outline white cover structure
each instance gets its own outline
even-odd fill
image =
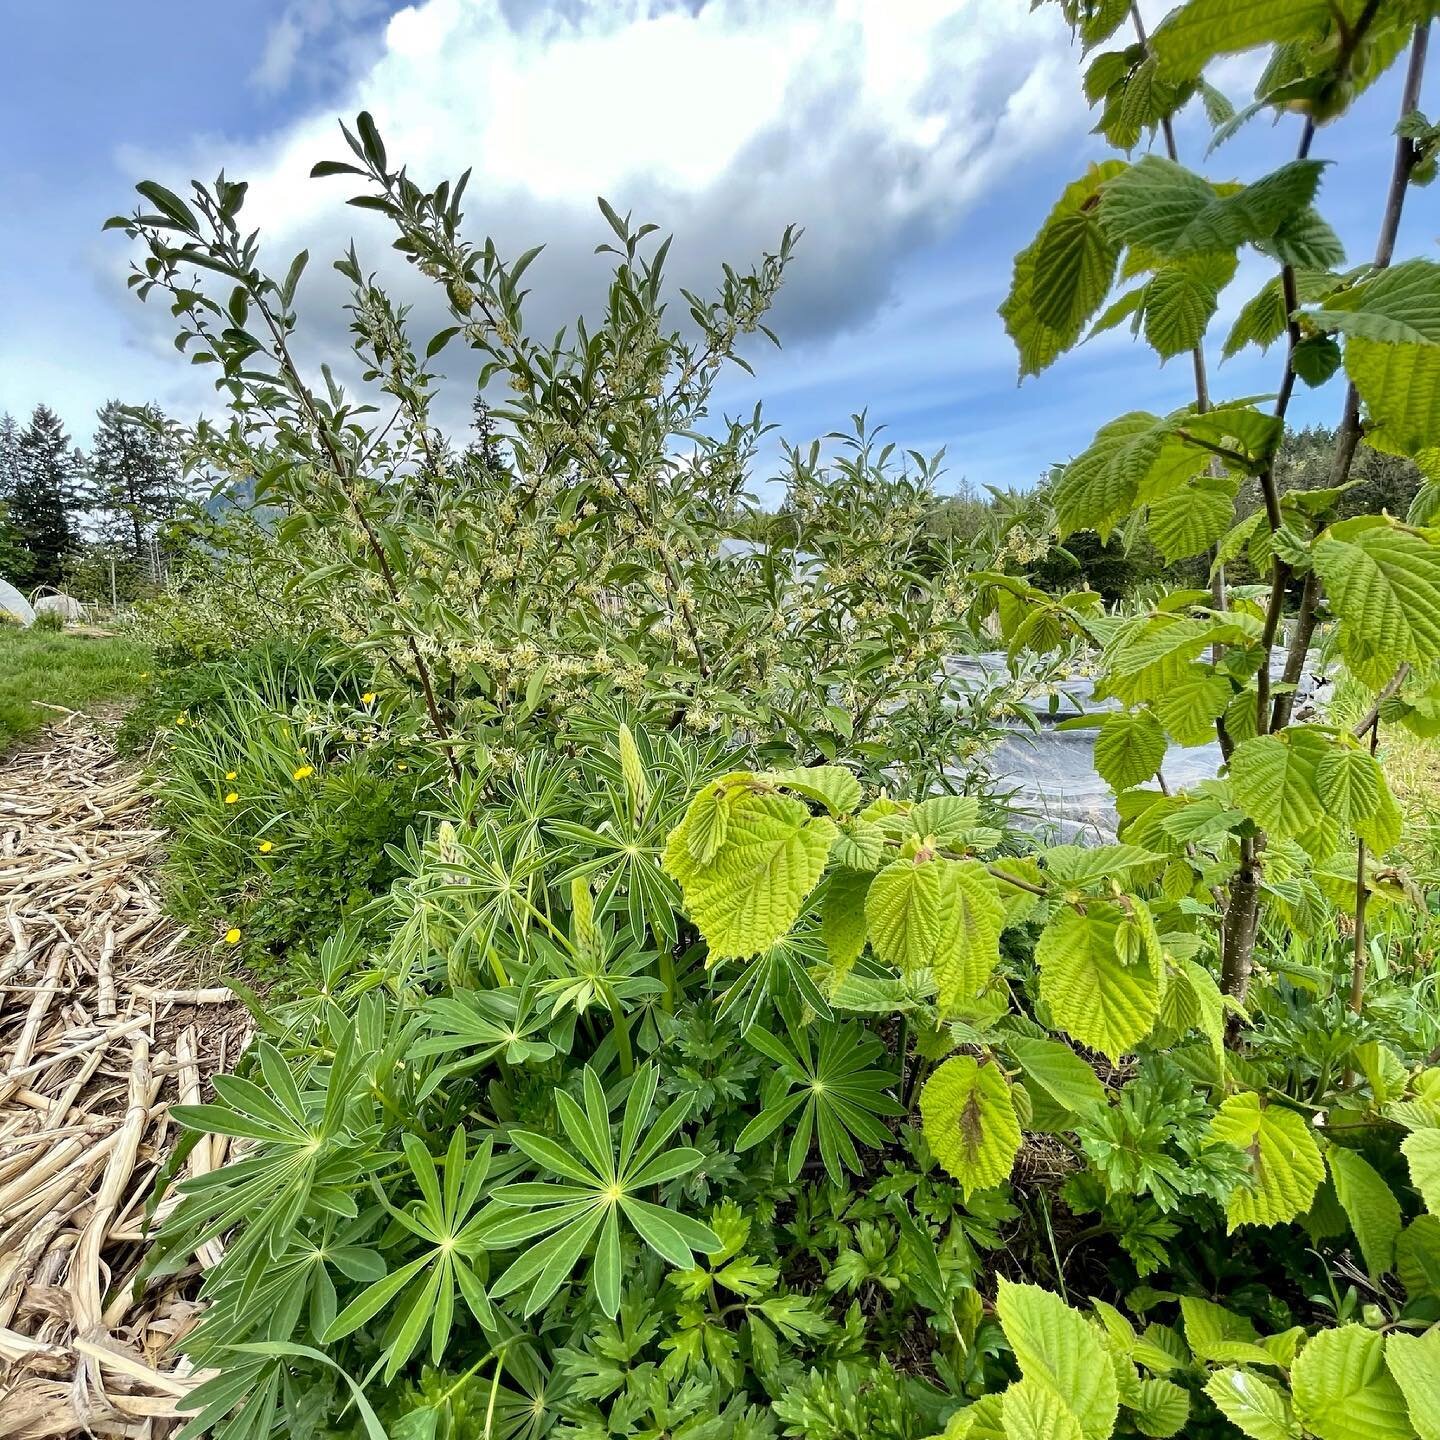
[[[74,597],[61,593],[55,593],[36,598],[34,605],[34,614],[58,614],[64,622],[79,621],[85,618],[85,607]]]
[[[21,592],[2,578],[0,578],[0,610],[13,617],[23,626],[27,626],[34,622],[35,611]]]

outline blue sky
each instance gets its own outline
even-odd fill
[[[302,243],[329,259],[358,232],[364,260],[386,271],[385,237],[334,188],[304,179],[312,160],[337,153],[334,118],[372,107],[395,154],[428,181],[476,164],[467,202],[473,234],[493,233],[510,254],[544,240],[549,248],[533,270],[537,327],[552,328],[603,293],[595,193],[677,232],[671,268],[679,282],[705,287],[723,259],[746,260],[793,219],[807,228],[775,318],[785,348],[755,353],[757,379],[726,382],[720,402],[737,411],[759,400],[792,441],[840,428],[863,406],[904,447],[946,448],[949,483],[1022,485],[1087,444],[1097,424],[1125,408],[1168,409],[1187,400],[1191,375],[1184,357],[1162,368],[1124,332],[1099,340],[1017,389],[1013,354],[997,317],[1013,252],[1027,242],[1061,186],[1101,152],[1080,94],[1078,58],[1056,13],[1029,14],[1024,0],[706,0],[428,0],[403,8],[383,0],[252,0],[228,6],[73,0],[8,5],[0,98],[7,221],[0,229],[0,409],[20,414],[47,400],[83,442],[104,399],[154,400],[185,419],[207,403],[208,384],[171,349],[165,314],[137,304],[124,288],[125,241],[98,228],[146,174],[178,186],[191,174],[247,176],[278,272]],[[1391,75],[1340,124],[1321,131],[1313,153],[1334,160],[1320,202],[1357,262],[1369,255],[1389,167],[1399,76]],[[1183,155],[1215,178],[1253,178],[1289,158],[1299,121],[1258,122],[1206,162],[1198,112],[1179,126]],[[344,359],[337,284],[313,262],[302,317],[309,360]],[[1271,391],[1279,358],[1241,358],[1218,369],[1218,340],[1210,357],[1217,395]],[[1399,250],[1425,254],[1440,227],[1434,192],[1413,192]],[[1335,422],[1341,396],[1336,384],[1297,397],[1293,420]],[[1248,263],[1221,304],[1223,322],[1267,276]],[[1253,75],[1232,63],[1217,78],[1241,100]],[[460,423],[469,399],[458,365],[449,411]],[[421,322],[443,318],[421,298]]]

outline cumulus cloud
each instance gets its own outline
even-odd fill
[[[261,54],[249,78],[263,92],[279,93],[301,76],[314,84],[332,85],[374,60],[380,51],[378,23],[388,9],[384,0],[289,0],[267,32]]]
[[[695,289],[711,289],[723,259],[746,264],[794,222],[806,232],[775,318],[787,341],[821,340],[864,321],[892,296],[896,272],[910,254],[950,231],[969,205],[1058,131],[1074,133],[1081,112],[1067,35],[1008,0],[806,0],[780,5],[759,0],[710,0],[686,6],[659,0],[425,0],[398,11],[370,41],[374,57],[353,73],[324,109],[241,151],[212,136],[179,154],[145,157],[149,171],[170,180],[225,169],[250,179],[249,222],[260,225],[277,270],[304,244],[316,261],[338,254],[355,234],[365,263],[382,267],[408,295],[416,280],[395,270],[383,224],[343,204],[345,181],[308,179],[314,160],[344,153],[334,118],[366,107],[375,115],[391,155],[424,184],[474,168],[466,199],[471,234],[493,234],[503,254],[546,242],[546,252],[527,277],[535,291],[531,323],[549,330],[603,297],[604,263],[591,253],[605,232],[593,199],[598,194],[675,234],[671,279]],[[279,74],[305,63],[307,46],[322,45],[339,10],[363,10],[365,0],[296,0],[272,35],[266,65]],[[312,263],[309,314],[313,343],[332,353],[344,342],[336,283]]]

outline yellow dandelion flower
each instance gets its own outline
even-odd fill
[[[224,777],[227,781],[236,779],[238,772],[232,770],[226,772]]]
[[[186,714],[182,713],[177,715],[174,722],[177,727],[186,725],[188,722],[188,718]]]
[[[261,854],[269,854],[273,849],[273,842],[266,840],[259,842],[258,849]]]
[[[361,696],[361,704],[368,706],[375,702],[376,696],[374,692],[367,692]]]
[[[237,928],[230,928],[225,934],[224,939],[224,943],[231,946],[237,945],[241,938],[241,931]]]
[[[224,796],[224,803],[228,805],[233,805],[239,800],[238,792],[230,791]]]
[[[292,774],[292,780],[299,781],[306,779],[314,773],[313,766],[307,765],[301,765],[294,770]]]

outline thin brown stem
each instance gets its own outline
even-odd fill
[[[1261,639],[1262,661],[1256,677],[1256,717],[1257,733],[1262,735],[1268,732],[1270,717],[1270,658],[1282,617],[1285,596],[1291,572],[1290,567],[1277,555],[1272,558],[1272,582]]]
[[[1006,870],[1002,867],[991,864],[987,866],[989,873],[1003,883],[1037,896],[1044,897],[1051,893],[1048,889],[1029,881]]]
[[[1401,689],[1410,672],[1410,664],[1406,662],[1400,665],[1395,673],[1378,694],[1370,709],[1358,724],[1353,728],[1352,733],[1356,739],[1363,739],[1367,733],[1374,734],[1378,729],[1382,706]]]
[[[1366,929],[1366,916],[1369,892],[1366,874],[1367,846],[1362,838],[1357,844],[1355,931],[1349,1007],[1356,1016],[1362,1014],[1368,968],[1368,951]],[[1379,725],[1378,714],[1370,726],[1369,747],[1372,758],[1378,751]]]
[[[1289,724],[1293,714],[1296,689],[1303,673],[1303,667],[1318,619],[1320,584],[1318,576],[1312,569],[1306,576],[1293,631],[1282,675],[1282,689],[1276,694],[1269,728],[1272,732],[1283,728]]]
[[[1366,883],[1366,845],[1362,839],[1357,846],[1356,879],[1356,902],[1353,959],[1349,1000],[1349,1009],[1356,1015],[1362,1014],[1368,966],[1368,954],[1366,936],[1366,916],[1368,896],[1368,887]]]
[[[299,400],[314,433],[319,439],[351,513],[360,527],[377,565],[391,603],[400,611],[403,606],[397,582],[388,557],[370,519],[351,487],[353,479],[338,446],[319,413],[313,396],[301,377],[281,327],[258,290],[251,286],[251,297],[271,334],[276,357],[287,375],[291,390]],[[444,746],[447,764],[453,781],[460,778],[459,764],[450,741],[450,731],[440,711],[431,675],[414,636],[406,633],[405,642],[422,689],[423,698],[431,723]]]

